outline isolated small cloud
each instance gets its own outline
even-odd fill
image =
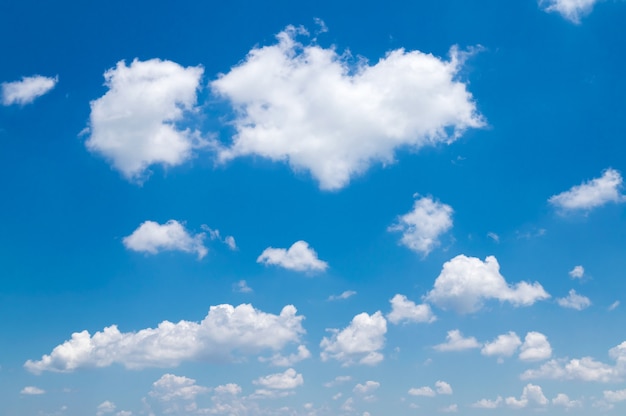
[[[570,277],[577,279],[579,279],[583,278],[585,274],[585,270],[583,266],[581,265],[576,265],[569,273]]]
[[[397,223],[389,227],[389,231],[396,231],[402,233],[400,243],[408,248],[425,256],[429,254],[434,248],[440,245],[439,238],[441,235],[450,230],[453,224],[452,217],[453,210],[450,206],[434,200],[430,197],[422,197],[415,201],[412,211],[398,217]]]
[[[153,388],[149,394],[154,397],[162,401],[170,401],[179,399],[186,400],[194,400],[197,395],[204,394],[210,391],[209,388],[197,385],[195,380],[187,377],[170,374],[165,374],[160,379],[153,383]]]
[[[425,386],[424,387],[414,388],[409,389],[408,394],[414,396],[433,397],[437,394],[436,393],[431,387]]]
[[[233,285],[233,289],[235,292],[244,293],[249,293],[253,292],[253,289],[249,287],[246,281],[245,280],[241,280],[234,284]]]
[[[265,388],[282,390],[293,389],[303,384],[304,382],[302,374],[297,373],[293,368],[288,368],[285,372],[281,373],[271,374],[267,376],[258,378],[257,380],[253,381],[253,384],[258,385]]]
[[[352,178],[366,171],[372,164],[391,164],[399,148],[419,149],[426,146],[453,142],[468,129],[481,127],[485,124],[467,87],[458,77],[467,53],[452,47],[448,61],[419,51],[392,50],[374,64],[369,64],[365,59],[353,60],[349,53],[339,54],[334,47],[324,48],[314,43],[299,43],[298,37],[308,36],[304,29],[290,26],[278,34],[276,44],[253,48],[242,61],[210,84],[214,93],[228,101],[237,113],[233,122],[236,132],[229,147],[220,150],[219,159],[226,161],[243,156],[257,155],[274,161],[287,162],[296,171],[308,171],[319,182],[321,189],[334,190],[345,187]]]
[[[502,397],[498,396],[495,400],[486,399],[482,399],[472,404],[471,407],[475,408],[488,409],[494,409],[500,406],[503,402],[503,401]]]
[[[203,258],[209,251],[204,245],[205,233],[200,233],[193,235],[186,230],[184,225],[175,220],[170,220],[163,225],[153,221],[145,221],[130,235],[123,238],[123,243],[126,248],[130,250],[152,254],[156,254],[162,251],[180,251],[197,254],[199,259]]]
[[[321,356],[322,362],[332,358],[339,361],[346,365],[350,365],[356,363],[368,365],[375,365],[382,361],[384,357],[381,351],[385,343],[385,335],[387,331],[387,324],[385,319],[380,311],[370,315],[363,313],[359,314],[354,317],[348,327],[341,330],[331,330],[332,334],[330,338],[324,337],[320,344],[322,349]]]
[[[444,381],[436,381],[435,386],[437,394],[444,395],[450,395],[454,392],[453,391],[451,387],[450,384]]]
[[[314,271],[323,271],[327,269],[328,265],[326,262],[319,259],[317,253],[309,246],[307,242],[301,240],[294,243],[289,249],[268,247],[261,254],[257,259],[257,263],[262,263],[268,265],[275,265],[287,269],[301,272]]]
[[[268,358],[263,357],[259,357],[259,362],[268,362],[275,366],[284,367],[289,367],[303,360],[307,359],[311,357],[311,353],[303,344],[297,347],[297,352],[294,354],[290,354],[286,356],[279,353],[275,354]]]
[[[590,180],[573,187],[569,190],[553,196],[548,200],[550,204],[565,212],[572,211],[588,211],[606,204],[610,202],[620,203],[626,200],[625,196],[621,194],[620,190],[623,186],[623,180],[621,175],[617,170],[609,168],[604,171],[601,177]]]
[[[517,409],[524,408],[530,405],[535,405],[543,407],[549,404],[548,400],[543,393],[542,388],[539,386],[528,383],[524,388],[521,397],[518,399],[514,397],[507,397],[505,400],[506,405],[512,408]]]
[[[456,351],[460,351],[468,349],[480,348],[481,344],[477,341],[475,337],[471,337],[465,338],[459,330],[452,330],[447,332],[446,343],[439,344],[433,347],[436,350],[441,352]]]
[[[107,414],[112,413],[116,410],[116,406],[113,402],[109,401],[105,401],[98,405],[96,413],[97,416],[101,416]]]
[[[577,294],[575,290],[571,289],[569,292],[567,297],[563,298],[558,298],[557,302],[561,307],[566,308],[574,309],[579,311],[585,309],[591,305],[590,299],[584,296]]]
[[[229,249],[233,250],[237,250],[236,242],[233,236],[229,236],[223,237],[218,229],[212,229],[206,225],[202,225],[202,229],[208,233],[210,239],[219,241],[228,246]]]
[[[445,407],[439,409],[440,412],[447,413],[454,413],[458,412],[458,405],[456,404],[452,404]]]
[[[39,75],[24,77],[19,81],[7,82],[0,84],[2,94],[2,101],[3,105],[8,106],[13,104],[24,105],[31,103],[37,98],[46,94],[54,88],[58,81],[58,77],[47,77]]]
[[[354,387],[353,392],[357,394],[363,395],[371,393],[376,390],[380,387],[380,383],[375,381],[367,381],[363,384],[358,384]]]
[[[333,380],[329,382],[325,383],[324,382],[324,387],[330,388],[347,382],[352,380],[352,376],[338,376]]]
[[[20,392],[20,394],[25,395],[40,395],[45,394],[45,390],[39,388],[34,386],[25,386]]]
[[[520,339],[515,332],[511,331],[506,334],[499,335],[498,337],[491,342],[485,343],[480,353],[487,356],[494,356],[509,357],[514,354],[522,343]]]
[[[620,301],[616,301],[614,302],[609,306],[608,310],[611,311],[615,310],[620,305]]]
[[[582,402],[579,400],[571,400],[567,394],[560,393],[552,399],[552,403],[554,406],[558,406],[562,407],[566,409],[571,409],[578,408],[582,407]]]
[[[347,290],[338,295],[333,295],[329,296],[328,301],[343,300],[347,299],[357,294],[357,292],[352,290]]]
[[[566,19],[574,23],[580,23],[580,19],[591,12],[595,3],[599,0],[539,0],[539,5],[547,12],[555,12],[561,14]]]
[[[406,296],[397,293],[390,301],[392,308],[391,312],[387,316],[388,321],[394,324],[399,324],[403,322],[415,322],[419,323],[423,322],[430,323],[435,321],[436,319],[429,305],[425,304],[416,305],[413,301],[408,300]]]
[[[168,167],[180,165],[192,157],[195,149],[206,145],[197,132],[186,129],[180,129],[177,124],[184,121],[187,114],[196,111],[196,95],[203,72],[203,67],[183,67],[172,61],[156,59],[141,61],[135,59],[128,67],[123,60],[104,73],[105,83],[108,90],[103,96],[91,102],[91,111],[88,131],[89,137],[86,142],[87,149],[104,157],[128,180],[142,183],[149,175],[148,168],[152,165],[159,164]]]
[[[435,281],[433,289],[427,294],[425,299],[443,309],[451,309],[463,314],[476,312],[482,308],[485,301],[491,299],[495,299],[501,302],[508,302],[516,306],[529,306],[540,300],[548,299],[550,296],[538,282],[533,283],[521,282],[514,285],[509,284],[500,273],[500,267],[497,260],[494,256],[488,256],[484,262],[477,258],[459,255],[444,264],[442,271]]]
[[[546,336],[538,332],[532,331],[527,333],[523,344],[521,345],[520,350],[519,359],[525,361],[538,361],[550,358],[552,354],[552,348]]]
[[[500,242],[500,238],[499,235],[493,232],[490,232],[486,235],[490,238],[495,242],[498,243]]]

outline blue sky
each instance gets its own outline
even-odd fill
[[[108,3],[7,1],[0,4],[0,128],[1,250],[0,413],[4,415],[330,415],[535,414],[622,414],[626,408],[626,334],[624,330],[626,218],[623,176],[626,171],[623,118],[626,108],[624,2],[589,0],[362,2],[231,2],[227,4],[114,1]]]

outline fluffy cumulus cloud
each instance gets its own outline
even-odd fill
[[[570,277],[574,278],[575,279],[579,279],[583,278],[585,274],[585,270],[583,266],[581,265],[577,265],[570,271],[569,272]]]
[[[579,400],[573,400],[569,398],[569,396],[563,393],[560,393],[552,399],[552,403],[554,406],[558,406],[562,407],[566,409],[572,409],[582,407],[582,402]]]
[[[72,334],[71,339],[56,347],[49,355],[45,355],[39,360],[28,360],[24,367],[35,374],[44,371],[69,372],[82,368],[106,367],[116,363],[121,364],[127,368],[136,369],[148,367],[172,367],[189,360],[232,361],[236,355],[247,354],[256,354],[266,350],[279,351],[288,344],[298,342],[304,331],[301,324],[303,317],[296,315],[296,308],[290,305],[284,307],[278,316],[258,310],[247,304],[243,304],[236,307],[225,304],[211,307],[207,315],[200,323],[183,320],[177,323],[163,321],[155,328],[144,329],[137,332],[121,332],[114,324],[92,335],[85,331]]]
[[[451,387],[450,384],[444,381],[436,381],[435,386],[437,394],[444,395],[450,395],[454,392],[453,391]]]
[[[328,266],[326,262],[319,259],[317,253],[309,246],[307,242],[301,240],[294,243],[289,249],[268,247],[261,254],[257,259],[257,263],[263,263],[267,265],[275,265],[286,269],[303,272],[322,271],[326,270]]]
[[[290,26],[277,35],[277,44],[252,49],[244,61],[211,83],[214,93],[228,100],[236,111],[234,123],[236,130],[231,145],[220,152],[221,159],[225,161],[244,155],[258,155],[276,161],[287,161],[294,170],[308,170],[324,189],[338,189],[346,186],[353,177],[365,171],[374,163],[391,163],[398,148],[418,149],[425,146],[452,142],[466,130],[483,126],[484,122],[465,83],[458,79],[466,53],[451,48],[449,61],[418,51],[393,50],[372,66],[362,58],[353,64],[348,53],[339,55],[334,48],[324,48],[316,44],[301,44],[297,38],[305,34],[303,29]]]
[[[436,393],[432,388],[428,386],[423,386],[425,387],[413,388],[409,389],[408,394],[414,396],[435,397]]]
[[[45,393],[45,390],[39,388],[34,386],[25,386],[20,392],[20,394],[25,395],[41,395]]]
[[[302,374],[297,373],[293,368],[288,368],[285,372],[273,374],[264,377],[260,377],[252,383],[269,389],[281,389],[279,390],[293,389],[303,384],[304,382]]]
[[[442,271],[435,281],[433,289],[427,294],[426,299],[430,302],[444,309],[451,309],[461,313],[471,313],[480,310],[485,300],[496,299],[502,302],[508,302],[516,306],[528,306],[533,304],[537,301],[549,298],[550,296],[539,283],[521,282],[511,286],[500,273],[500,267],[496,258],[489,255],[484,262],[477,258],[459,255],[444,264]]]
[[[180,165],[193,156],[193,150],[206,144],[199,136],[197,132],[181,128],[177,124],[185,121],[186,114],[194,111],[197,99],[196,94],[203,72],[202,67],[191,67],[185,68],[174,62],[155,59],[145,61],[134,60],[128,67],[123,60],[104,73],[105,83],[108,90],[103,96],[91,102],[91,111],[86,145],[89,150],[103,156],[129,180],[141,182],[147,177],[147,170],[151,165],[160,164],[166,167]]]
[[[569,292],[567,297],[557,299],[557,302],[561,307],[579,310],[579,311],[585,309],[591,305],[590,299],[584,296],[577,294],[575,290],[571,289]]]
[[[58,77],[47,77],[39,75],[24,77],[18,81],[4,82],[0,85],[3,105],[7,106],[14,104],[25,105],[31,103],[37,98],[46,94],[54,88],[58,81]]]
[[[520,339],[515,332],[511,331],[508,333],[497,336],[492,342],[486,342],[481,350],[481,354],[488,356],[510,357],[514,354],[522,343]]]
[[[112,413],[116,410],[116,406],[113,402],[109,401],[104,401],[97,407],[96,416],[102,416],[106,414]]]
[[[204,245],[205,233],[200,233],[193,235],[185,229],[184,225],[175,220],[170,220],[163,224],[152,221],[145,221],[130,235],[123,238],[123,243],[126,248],[130,250],[152,254],[156,254],[162,251],[180,251],[197,254],[199,259],[203,258],[207,254],[208,250]]]
[[[552,354],[552,348],[546,336],[541,333],[532,331],[527,333],[524,342],[521,346],[520,350],[519,359],[525,361],[538,361],[550,358]]]
[[[608,168],[604,171],[601,177],[587,181],[580,185],[574,186],[569,190],[553,196],[548,199],[549,203],[565,212],[579,210],[588,211],[606,204],[610,202],[620,203],[626,201],[626,197],[620,193],[623,183],[623,179],[620,173],[616,170]]]
[[[452,330],[447,332],[446,343],[439,344],[433,347],[435,350],[443,352],[452,351],[460,351],[468,349],[480,348],[481,344],[477,341],[475,337],[469,337],[465,338],[459,330]]]
[[[363,384],[357,384],[352,391],[358,394],[368,394],[376,390],[380,387],[380,383],[375,381],[367,381]]]
[[[540,406],[545,406],[550,403],[543,393],[542,388],[539,386],[528,383],[524,388],[521,397],[518,399],[514,397],[507,397],[505,400],[506,405],[512,408],[524,408],[532,404]]]
[[[324,337],[320,345],[322,349],[321,356],[322,360],[325,361],[332,358],[341,361],[345,365],[350,365],[356,362],[360,364],[373,365],[377,364],[382,361],[384,357],[380,350],[384,347],[385,341],[385,335],[387,331],[387,323],[381,312],[379,311],[371,315],[364,313],[359,314],[354,317],[348,327],[341,330],[331,330],[333,333],[330,338]]]
[[[556,12],[562,15],[566,19],[578,24],[581,18],[591,12],[594,5],[598,0],[539,0],[540,5],[546,12]]]
[[[404,322],[418,322],[416,323],[425,322],[430,323],[435,321],[436,319],[429,305],[425,304],[416,305],[413,301],[408,300],[406,296],[397,293],[390,301],[392,308],[391,312],[387,316],[388,321],[394,324],[398,324]]]
[[[452,217],[453,210],[450,206],[434,200],[430,197],[423,197],[416,200],[411,211],[399,217],[397,223],[388,228],[391,231],[397,231],[402,232],[401,243],[413,251],[427,255],[434,248],[440,244],[439,239],[440,235],[448,231],[453,226]]]

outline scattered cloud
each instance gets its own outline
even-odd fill
[[[306,34],[305,29],[289,26],[278,34],[276,44],[252,49],[241,63],[211,83],[213,92],[230,102],[236,112],[234,123],[236,131],[230,146],[221,150],[219,157],[223,162],[245,155],[256,155],[276,161],[287,161],[294,170],[307,170],[318,181],[322,189],[335,190],[346,186],[352,178],[364,172],[374,163],[392,164],[397,148],[415,149],[454,141],[468,129],[482,127],[485,123],[477,111],[474,99],[458,76],[468,53],[451,48],[449,61],[418,51],[393,50],[372,66],[362,58],[352,65],[350,53],[339,55],[334,47],[324,48],[318,45],[300,43],[296,38]]]
[[[569,308],[579,310],[579,311],[585,309],[591,305],[590,299],[584,296],[577,294],[575,290],[571,289],[567,297],[563,298],[558,298],[557,302],[561,307],[565,308]]]
[[[376,390],[380,387],[380,383],[375,381],[367,381],[363,384],[358,384],[354,387],[353,392],[361,395],[368,394]]]
[[[547,12],[556,12],[562,15],[566,19],[576,24],[580,23],[580,19],[591,12],[595,3],[599,0],[539,0],[539,5]]]
[[[285,372],[273,374],[263,377],[261,377],[254,381],[253,384],[261,386],[265,388],[283,390],[293,389],[303,384],[304,382],[302,375],[296,372],[293,368],[288,368]]]
[[[541,333],[532,331],[527,333],[524,342],[521,346],[520,350],[519,359],[525,361],[538,361],[550,358],[552,354],[552,348],[546,336]]]
[[[2,92],[2,104],[8,106],[13,104],[24,105],[31,103],[36,99],[46,94],[54,88],[58,81],[58,77],[47,77],[39,75],[33,75],[35,76],[23,77],[20,81],[4,82],[0,84]]]
[[[27,370],[37,374],[44,371],[69,372],[82,368],[105,367],[117,363],[131,369],[138,369],[148,367],[173,367],[184,361],[232,361],[237,354],[254,354],[267,350],[280,350],[290,343],[298,342],[301,334],[305,332],[301,324],[303,316],[297,316],[295,307],[291,305],[285,306],[279,316],[257,310],[247,303],[235,307],[225,304],[211,307],[208,314],[200,323],[183,320],[177,323],[163,321],[155,328],[143,329],[137,332],[120,332],[115,324],[91,336],[88,331],[73,333],[71,339],[54,348],[50,355],[45,355],[38,361],[28,360],[24,365]]]
[[[408,300],[406,296],[397,293],[390,301],[392,308],[391,312],[387,316],[388,321],[394,324],[399,324],[402,322],[418,322],[416,323],[425,322],[430,323],[435,321],[436,319],[429,305],[425,304],[416,305],[413,301]]]
[[[520,398],[518,399],[514,397],[507,397],[505,400],[506,405],[512,408],[524,408],[531,404],[542,406],[545,406],[550,403],[543,393],[541,386],[534,385],[529,383],[524,387],[523,392]]]
[[[424,387],[414,388],[409,389],[408,394],[414,396],[435,397],[436,393],[431,387],[425,386]]]
[[[447,332],[446,343],[439,344],[433,347],[436,350],[441,352],[454,351],[460,351],[468,349],[480,348],[481,344],[473,337],[464,338],[459,330],[452,330]]]
[[[569,409],[578,408],[582,407],[582,402],[579,400],[571,400],[568,395],[560,392],[557,396],[552,399],[552,404],[555,406],[560,406],[566,408],[564,409]]]
[[[603,393],[604,399],[608,401],[613,403],[617,402],[626,401],[626,389],[622,390],[616,391],[607,390],[603,391]]]
[[[610,168],[605,170],[600,178],[596,178],[573,187],[569,190],[553,196],[548,199],[549,203],[565,212],[580,210],[588,211],[606,204],[610,202],[620,203],[626,201],[626,197],[619,192],[623,185],[623,180],[621,174],[616,170]]]
[[[325,383],[324,382],[324,387],[330,388],[338,385],[352,380],[352,376],[338,376],[333,380],[329,382]]]
[[[461,314],[476,312],[481,309],[485,300],[496,299],[502,302],[508,302],[516,306],[529,306],[540,300],[548,299],[550,296],[538,282],[533,283],[521,282],[511,286],[500,273],[500,267],[497,260],[494,256],[488,256],[484,262],[477,258],[459,255],[444,264],[442,271],[434,283],[434,288],[426,295],[426,300],[443,309],[452,309]]]
[[[506,334],[499,335],[498,337],[491,342],[485,343],[480,353],[487,356],[511,357],[514,354],[522,343],[520,339],[515,332],[511,331]]]
[[[233,289],[235,292],[242,293],[249,293],[253,292],[253,289],[249,287],[246,281],[245,280],[241,280],[234,284],[233,285]]]
[[[202,225],[202,229],[207,232],[211,240],[216,240],[226,245],[229,249],[233,250],[237,250],[236,242],[233,236],[227,236],[223,237],[218,229],[213,229],[205,225]]]
[[[356,315],[352,320],[349,326],[341,330],[331,329],[332,335],[330,338],[324,337],[320,344],[322,349],[321,356],[322,360],[326,361],[331,358],[343,362],[344,366],[354,364],[356,360],[359,364],[374,365],[382,361],[384,357],[380,351],[384,347],[385,341],[385,335],[387,331],[387,324],[385,319],[380,311],[370,315],[363,313]]]
[[[440,244],[439,237],[450,229],[453,226],[452,217],[453,210],[450,206],[434,200],[430,197],[423,197],[418,199],[414,203],[413,210],[399,217],[397,223],[389,227],[389,231],[397,231],[402,233],[400,243],[408,248],[425,256],[429,254],[432,250]]]
[[[113,402],[109,401],[105,401],[98,405],[96,413],[97,416],[101,416],[105,414],[112,413],[116,410],[116,406]]]
[[[268,362],[275,366],[284,367],[289,367],[300,361],[307,359],[311,357],[311,353],[304,345],[300,345],[297,349],[297,353],[286,356],[279,353],[275,354],[271,357],[267,358],[263,357],[259,357],[259,362]]]
[[[489,409],[493,409],[499,407],[503,402],[502,396],[498,396],[495,400],[483,399],[480,400],[472,404],[471,407],[476,408]]]
[[[456,404],[451,404],[451,405],[444,407],[440,409],[439,408],[440,412],[447,413],[456,413],[458,410],[458,405]]]
[[[152,221],[145,221],[130,235],[123,238],[123,243],[126,248],[133,251],[155,254],[164,251],[180,251],[197,254],[200,260],[208,253],[208,249],[204,246],[205,233],[200,233],[193,235],[186,230],[183,224],[175,220],[170,220],[163,224]]]
[[[357,294],[357,292],[352,290],[348,290],[343,292],[339,295],[333,295],[329,296],[328,301],[343,300],[347,299]]]
[[[307,242],[301,240],[294,243],[289,249],[267,247],[257,259],[257,263],[263,263],[267,265],[275,265],[287,269],[302,272],[325,271],[329,265],[326,262],[319,259],[317,253],[309,246]]]
[[[583,266],[581,265],[576,265],[569,273],[570,277],[577,279],[580,279],[584,277],[585,271]]]
[[[450,395],[454,392],[453,391],[451,387],[450,384],[444,381],[437,381],[435,384],[437,394],[444,395]]]
[[[140,61],[136,59],[128,67],[123,60],[104,73],[105,83],[108,90],[103,96],[91,102],[91,111],[86,146],[90,151],[102,155],[128,180],[141,183],[149,176],[148,168],[152,165],[159,164],[168,167],[180,165],[192,157],[195,150],[207,144],[201,137],[198,132],[179,128],[177,123],[182,123],[188,114],[196,111],[196,95],[203,72],[203,67],[189,67],[185,68],[174,62],[155,59]]]
[[[499,235],[493,232],[488,232],[487,236],[493,240],[494,242],[499,243],[500,241],[500,239]]]
[[[620,304],[620,302],[618,301],[613,302],[609,307],[608,310],[611,311],[615,310]]]
[[[25,386],[20,392],[20,394],[25,395],[40,395],[45,394],[45,390],[39,388],[34,386]]]

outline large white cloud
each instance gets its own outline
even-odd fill
[[[491,342],[485,343],[480,353],[487,356],[500,356],[509,357],[514,354],[522,343],[520,339],[515,332],[511,331],[506,334],[501,334]]]
[[[304,382],[302,374],[297,373],[293,368],[288,368],[285,372],[273,374],[259,378],[252,382],[256,385],[271,389],[278,389],[282,390],[289,389],[293,389],[303,384]]]
[[[452,215],[453,211],[450,206],[434,200],[430,197],[424,197],[417,199],[414,203],[413,210],[399,217],[397,223],[388,228],[391,231],[398,231],[403,233],[400,242],[411,250],[427,255],[434,248],[440,244],[439,237],[446,232],[452,227]]]
[[[130,250],[155,254],[161,251],[180,251],[193,253],[197,253],[199,259],[204,257],[208,251],[204,244],[205,233],[191,234],[185,229],[184,225],[175,220],[170,220],[163,225],[153,221],[145,221],[130,235],[123,238],[123,243],[126,248]]]
[[[520,351],[519,358],[524,361],[538,361],[548,359],[552,354],[552,348],[546,336],[538,332],[532,331],[527,333],[524,342],[521,346]]]
[[[385,319],[380,311],[370,315],[363,313],[356,315],[352,320],[349,326],[341,330],[332,330],[333,334],[330,338],[324,337],[320,344],[322,348],[321,357],[324,362],[331,358],[341,361],[346,365],[354,364],[355,360],[360,364],[374,365],[382,361],[384,357],[380,350],[384,347],[385,341],[385,335],[387,331],[387,324]]]
[[[73,333],[71,339],[54,348],[50,355],[45,355],[39,360],[28,360],[24,367],[35,374],[43,371],[70,372],[81,368],[106,367],[115,363],[122,364],[127,368],[138,369],[146,367],[172,367],[189,360],[231,361],[239,354],[254,354],[267,350],[279,351],[288,344],[298,342],[304,331],[301,324],[303,317],[296,315],[296,309],[291,305],[285,306],[278,316],[258,310],[246,303],[236,307],[226,304],[211,307],[207,315],[200,323],[183,320],[177,323],[163,321],[155,328],[143,329],[137,332],[120,332],[115,324],[91,336],[88,331]]]
[[[585,309],[591,305],[590,299],[586,296],[580,295],[572,288],[569,292],[567,297],[557,299],[557,302],[561,307],[575,309],[579,311]]]
[[[590,180],[585,182],[580,185],[574,186],[569,190],[553,196],[549,198],[548,202],[558,208],[564,211],[585,210],[590,210],[606,204],[610,202],[614,202],[618,203],[626,201],[626,197],[619,192],[623,186],[623,179],[621,175],[617,170],[609,168],[604,171],[601,177]]]
[[[425,304],[416,305],[413,301],[408,300],[406,296],[397,293],[390,301],[392,308],[391,312],[387,316],[388,321],[394,324],[398,324],[402,322],[425,322],[430,323],[435,321],[436,319],[429,305]]]
[[[395,151],[400,148],[418,149],[424,146],[452,142],[467,129],[481,127],[484,122],[466,85],[459,78],[465,54],[452,47],[448,61],[419,51],[392,50],[372,66],[362,58],[352,65],[349,53],[339,55],[334,48],[324,48],[315,44],[301,44],[296,38],[304,33],[303,29],[290,26],[277,35],[278,42],[274,45],[253,48],[244,61],[211,83],[214,93],[228,100],[237,112],[234,124],[236,132],[231,146],[222,150],[219,157],[224,161],[246,155],[258,155],[276,161],[286,161],[296,170],[308,170],[324,189],[338,189],[347,185],[351,178],[363,172],[375,162],[393,163]]]
[[[14,104],[24,105],[31,103],[37,98],[51,91],[58,82],[58,77],[47,77],[39,75],[24,77],[19,81],[9,82],[4,82],[0,85],[2,94],[2,103],[6,106]]]
[[[468,349],[480,348],[480,344],[475,337],[469,337],[465,338],[459,330],[452,330],[447,332],[446,343],[439,344],[433,347],[438,351],[444,352],[451,351],[460,351]]]
[[[328,265],[325,261],[320,260],[315,250],[310,247],[307,242],[301,240],[292,244],[289,249],[268,247],[261,254],[257,259],[257,263],[263,263],[267,265],[276,265],[290,270],[299,271],[323,271],[327,269]]]
[[[514,285],[509,285],[500,273],[500,267],[497,260],[494,256],[488,256],[484,262],[477,258],[459,255],[444,264],[442,271],[434,283],[434,288],[426,295],[426,300],[444,309],[451,309],[461,313],[470,313],[478,311],[482,307],[485,300],[496,299],[502,302],[508,302],[516,306],[528,306],[533,304],[537,301],[551,297],[538,282],[533,283],[521,282]]]
[[[556,12],[560,14],[569,21],[576,23],[580,23],[580,18],[590,13],[593,7],[598,0],[539,0],[539,4],[546,12]]]
[[[155,164],[166,166],[178,166],[193,156],[194,149],[206,144],[195,131],[176,125],[185,121],[185,114],[196,110],[196,94],[203,72],[201,67],[184,67],[174,62],[157,59],[142,61],[135,59],[128,67],[123,60],[104,73],[105,83],[109,90],[101,97],[91,102],[91,110],[89,126],[89,137],[86,142],[87,149],[103,156],[129,180],[140,182],[146,179],[149,166]]]

